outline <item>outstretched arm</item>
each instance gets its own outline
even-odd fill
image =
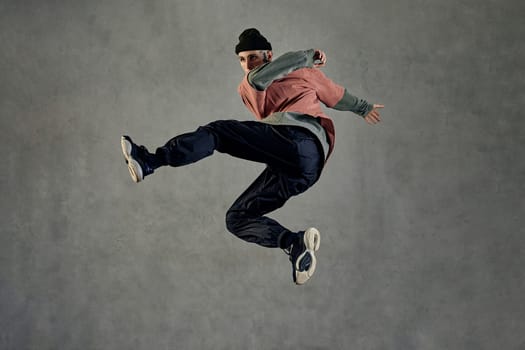
[[[320,75],[322,84],[317,92],[321,101],[334,109],[344,111],[351,111],[363,117],[368,124],[378,124],[381,120],[379,110],[385,106],[381,104],[372,104],[349,93],[348,90],[330,80],[321,73]],[[326,54],[320,50],[316,50],[314,54],[314,67],[318,68],[326,66]],[[342,97],[336,104],[331,97],[334,95],[331,92],[343,89],[345,90]],[[330,100],[334,102],[330,104]]]
[[[332,108],[343,111],[350,111],[355,113],[363,117],[367,123],[372,124],[378,124],[381,120],[379,112],[379,109],[384,108],[384,105],[378,104],[371,104],[365,100],[357,97],[351,94],[345,89],[344,95],[338,103],[334,106]]]

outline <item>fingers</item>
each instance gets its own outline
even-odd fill
[[[380,122],[381,122],[381,118],[378,109],[383,108],[384,108],[384,105],[379,104],[375,104],[374,103],[373,108],[365,117],[365,121],[369,124],[374,125]]]
[[[379,116],[380,115],[374,115],[370,114],[365,117],[365,121],[369,124],[374,125],[382,121],[381,120]]]
[[[316,49],[314,52],[314,60],[324,60],[326,59],[326,55],[322,50]]]
[[[326,65],[326,54],[321,50],[316,49],[314,55],[314,67],[322,67]]]

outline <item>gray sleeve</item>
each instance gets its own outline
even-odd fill
[[[252,87],[260,91],[265,90],[274,80],[279,79],[298,69],[308,67],[313,67],[314,61],[313,57],[314,55],[314,49],[301,51],[289,52],[280,56],[272,61],[264,64],[254,69],[248,73],[248,81]]]
[[[334,109],[344,111],[350,111],[355,113],[363,117],[365,116],[373,109],[373,105],[369,103],[365,100],[357,97],[351,94],[345,88],[345,92],[341,100],[332,108]]]

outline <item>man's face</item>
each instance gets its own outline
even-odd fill
[[[239,52],[238,56],[240,64],[243,70],[246,74],[255,68],[267,62],[270,62],[272,58],[272,51],[256,50],[246,51]]]

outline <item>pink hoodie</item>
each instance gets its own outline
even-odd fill
[[[328,107],[333,107],[342,99],[345,92],[345,88],[335,83],[331,80],[320,70],[316,68],[302,68],[294,71],[279,79],[274,80],[264,91],[259,91],[250,85],[246,74],[238,87],[238,91],[244,103],[259,121],[275,113],[284,112],[293,112],[318,117],[321,125],[327,133],[329,141],[329,155],[333,150],[335,142],[335,131],[333,121],[322,110],[320,103],[321,102]]]

